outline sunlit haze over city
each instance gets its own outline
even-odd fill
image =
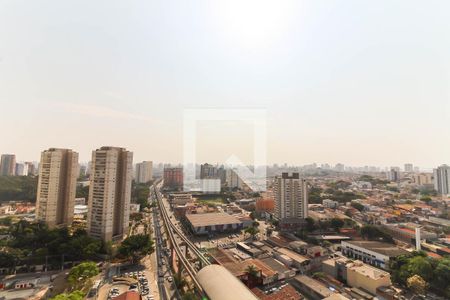
[[[450,295],[450,1],[386,0],[197,0],[0,0],[0,300],[447,300]]]

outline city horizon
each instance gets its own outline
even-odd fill
[[[74,149],[79,152],[81,160],[88,161],[92,150],[101,145],[118,145],[133,150],[137,160],[182,161],[184,110],[195,108],[265,109],[267,113],[267,162],[285,161],[291,164],[304,164],[313,161],[359,165],[400,165],[407,161],[429,168],[447,161],[450,145],[446,127],[449,116],[449,83],[446,70],[450,68],[450,45],[445,38],[448,27],[445,11],[450,10],[449,3],[419,3],[403,5],[381,0],[372,10],[356,1],[341,5],[337,3],[326,5],[310,1],[286,1],[282,4],[248,0],[243,4],[238,1],[194,5],[189,13],[181,11],[175,3],[145,2],[111,4],[108,15],[102,14],[103,4],[91,4],[92,11],[81,20],[79,16],[86,13],[84,4],[53,3],[54,9],[34,3],[8,2],[0,12],[0,36],[3,41],[0,51],[0,103],[11,112],[0,118],[0,127],[14,129],[4,130],[0,152],[14,153],[20,158],[38,160],[39,153],[50,146]],[[239,122],[216,125],[204,124],[197,131],[204,137],[197,142],[201,160],[221,161],[225,155],[237,154],[244,161],[251,163],[251,127]],[[17,24],[12,35],[10,24]]]
[[[448,124],[450,112],[450,1],[273,0],[171,1],[156,0],[110,1],[68,0],[2,0],[0,8],[0,300],[251,300],[450,299],[450,144]]]

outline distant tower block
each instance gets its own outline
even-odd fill
[[[416,249],[418,251],[422,250],[421,249],[421,227],[416,227],[415,230]]]

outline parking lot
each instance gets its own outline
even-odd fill
[[[130,268],[128,268],[113,278],[113,282],[104,285],[101,288],[97,299],[106,299],[111,300],[128,291],[133,291],[139,293],[142,297],[143,300],[154,300],[159,299],[158,295],[155,296],[152,286],[151,282],[149,282],[148,273],[142,266],[133,266]],[[140,271],[136,270],[137,268],[141,269]]]

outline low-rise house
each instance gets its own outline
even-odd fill
[[[305,275],[297,275],[291,282],[292,285],[302,293],[303,293],[310,298],[314,300],[323,299],[330,296],[334,293],[321,283],[314,279]]]
[[[305,272],[309,270],[310,260],[310,259],[295,252],[286,248],[279,248],[275,250],[274,254],[276,258],[284,263],[289,267],[293,267],[301,271],[301,272]]]
[[[295,271],[287,267],[281,262],[273,258],[265,258],[260,260],[265,263],[268,266],[274,271],[277,273],[278,280],[283,280],[295,277],[296,274]]]

